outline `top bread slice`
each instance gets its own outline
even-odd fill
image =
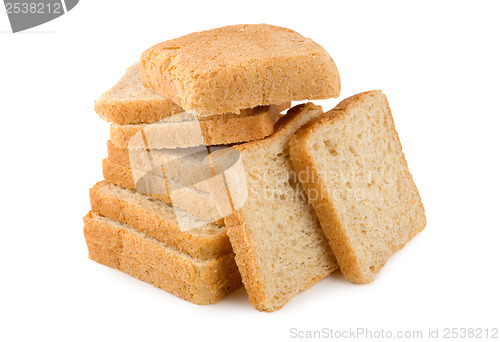
[[[190,34],[158,44],[147,50],[141,56],[140,74],[144,86],[170,98],[187,111],[201,115],[231,112],[238,113],[241,109],[290,101],[297,101],[311,99],[325,99],[340,96],[340,80],[338,71],[331,57],[320,45],[290,29],[263,24],[228,26]]]
[[[290,153],[294,167],[314,207],[322,226],[346,278],[355,283],[367,283],[372,281],[375,275],[393,253],[401,248],[420,231],[424,229],[426,222],[423,205],[407,165],[386,97],[381,91],[369,91],[351,97],[343,101],[330,112],[306,125],[293,136],[290,143]]]
[[[235,254],[235,258],[252,305],[262,311],[274,311],[282,307],[296,294],[326,276],[338,267],[337,263],[312,206],[308,202],[303,190],[296,177],[288,152],[289,137],[306,123],[322,114],[322,108],[309,103],[291,108],[286,115],[278,121],[275,133],[268,138],[232,147],[241,154],[249,197],[246,202],[225,219],[228,235]]]
[[[142,84],[139,74],[139,63],[136,63],[128,68],[124,76],[110,89],[101,95],[95,102],[95,110],[103,120],[120,124],[152,123],[184,111],[183,109],[168,98],[146,88]]]

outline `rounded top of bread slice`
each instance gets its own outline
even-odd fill
[[[335,64],[330,56],[320,45],[290,29],[263,24],[257,25],[234,25],[190,34],[158,44],[142,53],[140,69],[141,78],[144,86],[170,98],[184,109],[201,114],[237,113],[244,108],[294,101],[338,97],[340,92],[340,78]]]
[[[167,97],[160,95],[144,87],[141,82],[139,72],[139,63],[136,63],[128,68],[126,72],[120,80],[111,88],[102,94],[95,102],[95,110],[103,120],[119,124],[152,123],[176,114],[183,112],[184,110]]]

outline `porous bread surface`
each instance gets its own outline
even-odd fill
[[[162,267],[152,266],[140,256],[136,258],[129,253],[123,253],[124,245],[122,244],[116,229],[103,229],[98,236],[92,235],[93,225],[103,225],[92,218],[92,214],[89,213],[84,219],[84,230],[90,259],[128,274],[162,289],[179,297],[190,301],[197,304],[211,304],[216,302],[223,298],[230,293],[241,286],[241,278],[237,269],[229,273],[225,278],[215,282],[203,282],[199,285],[195,285],[184,281],[171,273],[165,271],[165,266]],[[184,265],[173,266],[181,269],[185,267]]]
[[[250,141],[263,138],[272,134],[276,117],[287,105],[286,104],[263,106],[245,110],[240,114],[225,113],[227,114],[198,117],[192,114],[186,113],[179,114],[173,117],[167,118],[152,124],[132,124],[126,125],[110,124],[110,140],[117,146],[123,148],[141,148],[145,146],[150,149],[156,149],[169,148],[167,149],[194,147],[202,145],[207,145],[205,146],[237,143]],[[142,134],[146,141],[142,139],[131,139],[138,134]]]
[[[84,217],[84,233],[86,240],[95,242],[119,252],[121,255],[133,258],[177,279],[193,285],[200,286],[210,284],[223,284],[229,275],[237,269],[232,252],[212,259],[196,259],[180,251],[174,247],[161,242],[134,228],[124,223],[91,212]]]
[[[159,200],[119,186],[109,182],[103,181],[96,184],[90,191],[90,197],[92,212],[127,224],[161,242],[168,244],[197,259],[205,259],[216,258],[226,254],[231,253],[232,249],[227,235],[225,226],[201,220],[188,212],[174,211],[173,207]],[[180,230],[178,219],[193,221],[195,228],[188,230]]]
[[[103,176],[105,180],[152,197],[168,204],[172,204],[177,208],[191,213],[200,219],[222,223],[222,219],[216,205],[213,201],[210,193],[204,192],[196,188],[198,184],[193,184],[193,187],[181,184],[175,180],[162,177],[152,174],[148,174],[140,179],[145,181],[140,183],[140,188],[135,181],[131,169],[110,162],[106,159],[102,160]],[[175,200],[173,201],[172,191],[175,191]]]
[[[158,44],[145,51],[141,57],[140,74],[144,86],[169,97],[186,110],[202,114],[212,113],[216,114],[229,112],[238,113],[241,109],[290,101],[297,101],[311,99],[324,99],[340,96],[340,78],[336,67],[331,57],[320,45],[290,29],[265,24],[228,26],[190,34]]]
[[[408,241],[425,227],[426,221],[423,205],[407,165],[386,97],[381,91],[369,91],[351,97],[341,102],[336,108],[300,129],[292,138],[290,144],[290,152],[296,171],[305,175],[300,179],[309,194],[315,194],[309,197],[316,211],[345,277],[355,283],[369,283],[391,255],[405,245]]]
[[[274,311],[280,308],[301,290],[307,288],[339,267],[312,207],[307,201],[302,188],[297,180],[288,153],[289,136],[310,120],[322,114],[321,108],[309,103],[292,108],[277,124],[276,133],[265,139],[233,147],[240,151],[245,169],[249,194],[244,206],[225,219],[230,240],[235,254],[235,258],[252,305],[261,311]]]
[[[124,76],[110,89],[101,95],[95,102],[95,110],[103,120],[120,124],[152,123],[160,120],[175,114],[183,112],[184,110],[167,97],[160,95],[144,87],[140,79],[139,70],[139,63],[136,63],[128,68]]]

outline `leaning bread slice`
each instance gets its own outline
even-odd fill
[[[275,133],[266,139],[232,147],[241,154],[245,172],[245,180],[248,190],[248,197],[245,203],[231,215],[225,218],[229,237],[235,254],[235,258],[252,305],[263,311],[274,311],[282,307],[298,292],[312,285],[339,267],[312,207],[308,202],[294,172],[288,151],[289,137],[306,123],[322,114],[321,108],[309,103],[293,107],[283,118],[278,121]]]
[[[95,102],[95,110],[103,120],[120,124],[152,123],[173,115],[183,112],[184,110],[167,97],[158,94],[144,87],[141,82],[139,74],[139,62],[128,68],[123,77],[110,89],[101,95]]]
[[[293,136],[290,143],[290,152],[295,169],[308,194],[340,265],[342,271],[346,278],[355,283],[369,283],[393,253],[401,248],[420,231],[424,229],[426,222],[423,205],[407,165],[386,97],[381,91],[371,91],[353,96],[343,101],[334,109],[322,117],[306,125]]]
[[[340,92],[340,78],[336,67],[331,57],[320,45],[290,29],[263,24],[257,25],[240,25],[228,26],[190,34],[158,44],[145,51],[141,57],[140,73],[143,84],[148,88],[172,99],[187,111],[203,115],[207,114],[238,113],[241,109],[292,101],[338,97]]]
[[[166,244],[160,242],[135,229],[128,225],[93,213],[88,213],[84,218],[84,233],[89,251],[89,258],[111,267],[121,270],[142,280],[147,281],[180,297],[202,305],[215,302],[240,286],[241,283],[232,253],[227,254],[218,258],[203,260],[195,259]]]
[[[205,146],[238,143],[260,139],[272,134],[276,117],[281,111],[289,107],[289,102],[277,105],[262,106],[244,110],[239,114],[230,113],[212,116],[199,116],[185,112],[181,113],[151,124],[129,124],[125,125],[111,124],[110,129],[110,139],[113,144],[121,148],[128,148],[169,149],[195,147],[201,145]]]
[[[170,245],[195,258],[202,259],[214,258],[232,252],[231,246],[224,225],[202,220],[187,212],[176,210],[171,206],[161,201],[126,188],[119,186],[106,181],[96,183],[90,190],[90,199],[92,211],[96,214],[118,220],[131,226],[166,244]],[[192,229],[183,229],[189,224]]]

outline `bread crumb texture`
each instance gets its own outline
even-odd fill
[[[287,115],[278,121],[276,131],[271,137],[235,147],[240,151],[244,163],[249,194],[244,206],[233,215],[225,219],[230,240],[236,255],[236,261],[251,302],[259,311],[275,311],[287,303],[294,295],[325,277],[338,267],[334,256],[313,209],[306,199],[302,186],[294,179],[295,173],[289,157],[288,146],[290,135],[309,120],[322,114],[321,107],[308,104],[292,108]]]

